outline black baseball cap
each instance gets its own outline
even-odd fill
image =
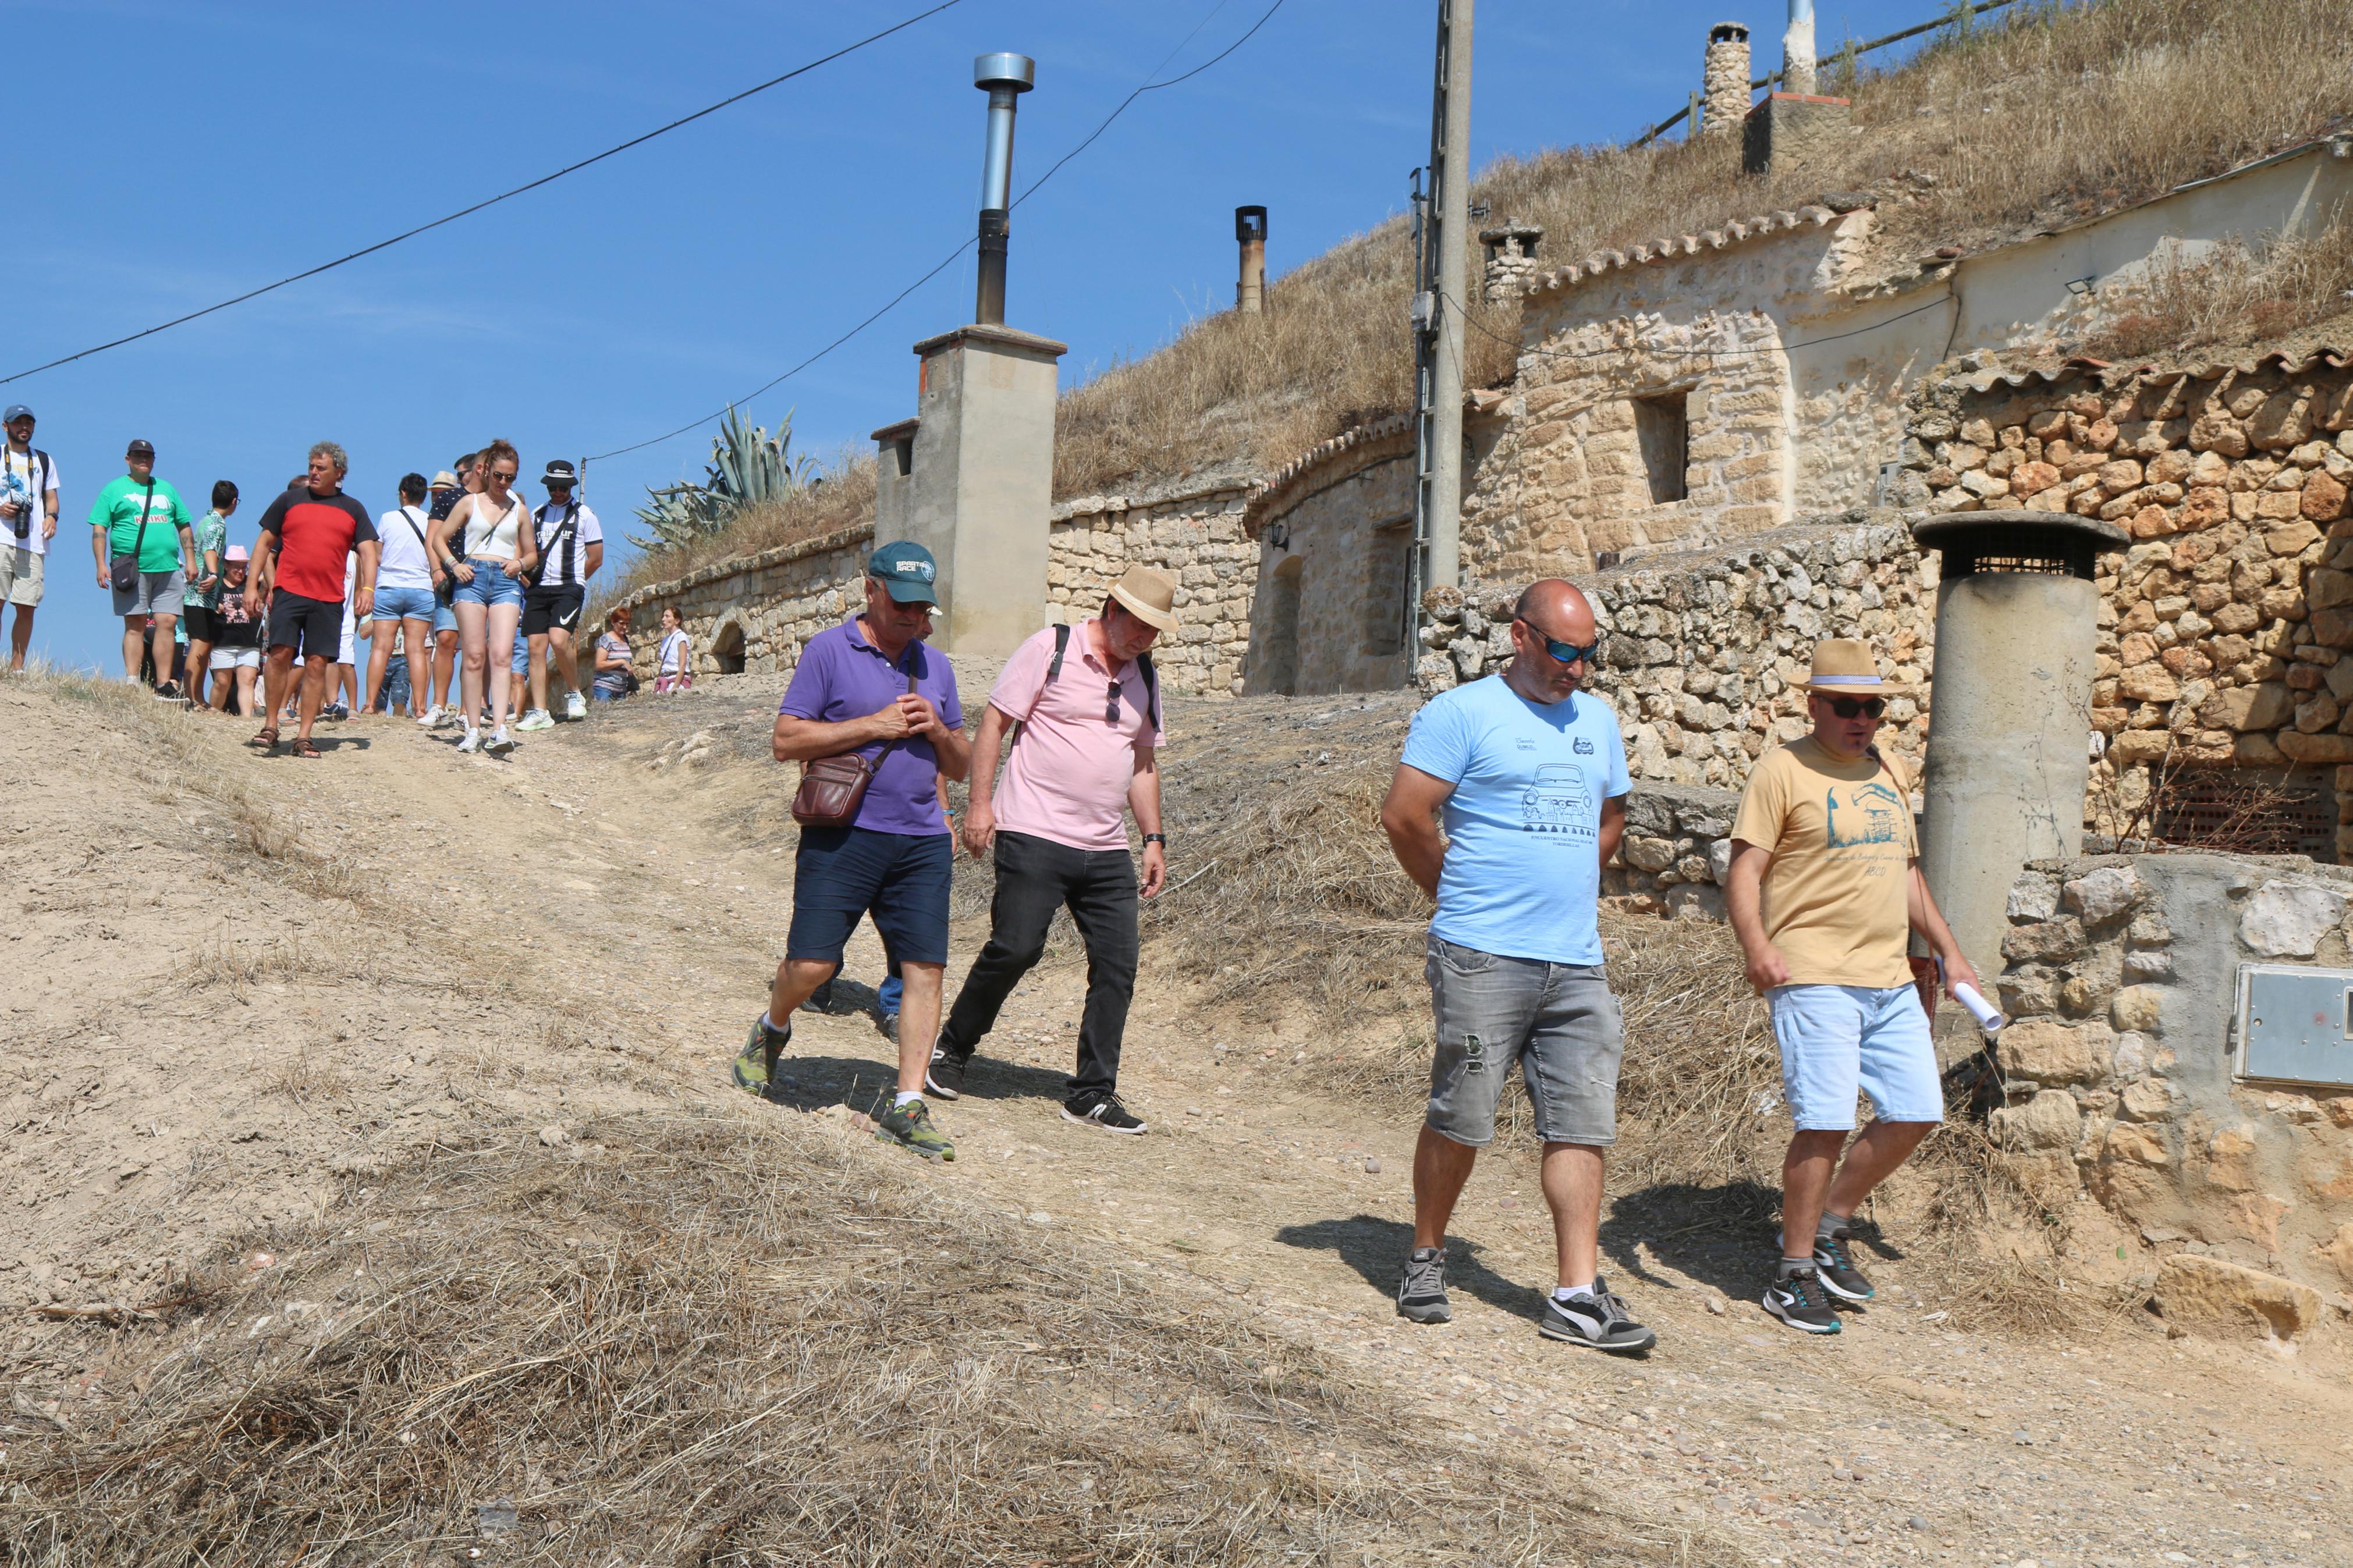
[[[129,444],[126,449],[126,456],[145,457],[153,459],[155,454],[155,449],[151,442],[143,438],[134,438]]]

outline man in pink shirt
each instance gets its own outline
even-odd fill
[[[1162,742],[1158,694],[1148,650],[1160,633],[1176,630],[1173,576],[1137,565],[1114,584],[1099,619],[1041,630],[1018,647],[995,686],[973,745],[969,803],[960,838],[975,858],[993,849],[996,876],[991,937],[974,963],[934,1045],[926,1087],[945,1100],[958,1097],[970,1059],[1014,986],[1039,961],[1055,910],[1067,905],[1089,954],[1088,991],[1063,1119],[1113,1133],[1141,1134],[1147,1129],[1116,1096],[1116,1076],[1138,958],[1138,897],[1155,897],[1166,881],[1155,751]],[[1131,809],[1144,839],[1141,884],[1129,849],[1125,818]],[[995,773],[1000,743],[1009,729],[1015,736],[1000,791]]]

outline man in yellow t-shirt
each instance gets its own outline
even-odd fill
[[[1916,931],[1943,963],[1946,986],[1979,985],[1919,873],[1907,780],[1873,742],[1894,689],[1882,679],[1868,643],[1835,639],[1818,644],[1806,689],[1812,733],[1760,759],[1746,785],[1734,826],[1726,901],[1751,984],[1767,999],[1782,1058],[1784,1088],[1796,1129],[1785,1160],[1781,1258],[1762,1301],[1769,1312],[1805,1332],[1837,1333],[1836,1303],[1870,1300],[1874,1291],[1848,1253],[1851,1218],[1861,1203],[1942,1121],[1941,1088],[1927,1018],[1911,982],[1907,937]],[[1870,1096],[1876,1120],[1839,1159],[1854,1121],[1858,1089]]]

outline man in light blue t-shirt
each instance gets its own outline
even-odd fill
[[[1616,1352],[1644,1352],[1656,1342],[1598,1274],[1598,1231],[1605,1150],[1613,1141],[1623,1016],[1606,983],[1597,920],[1600,869],[1622,838],[1629,773],[1614,711],[1578,689],[1599,652],[1592,606],[1573,584],[1551,578],[1531,584],[1514,607],[1512,663],[1501,673],[1439,695],[1417,715],[1383,810],[1383,825],[1403,869],[1437,900],[1424,972],[1432,990],[1437,1038],[1429,1107],[1414,1160],[1415,1242],[1398,1291],[1398,1312],[1418,1322],[1451,1321],[1443,1278],[1446,1226],[1481,1148],[1490,1143],[1504,1077],[1516,1061],[1544,1142],[1540,1184],[1555,1222],[1559,1275],[1539,1329],[1545,1336]]]

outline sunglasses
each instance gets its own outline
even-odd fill
[[[1543,642],[1546,651],[1551,658],[1564,664],[1584,662],[1590,664],[1596,661],[1601,643],[1598,633],[1592,643],[1584,647],[1553,639],[1537,630],[1532,624],[1523,620],[1520,624],[1526,625]]]
[[[488,477],[511,482],[517,478],[517,472],[512,470],[491,470]]]
[[[1879,698],[1860,699],[1846,697],[1823,697],[1838,718],[1845,721],[1865,716],[1875,721],[1882,718],[1887,707],[1886,700]]]

